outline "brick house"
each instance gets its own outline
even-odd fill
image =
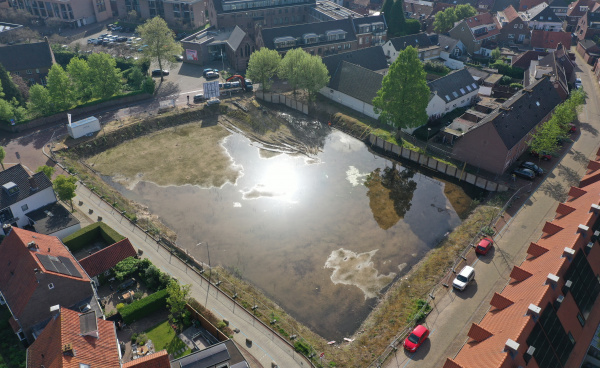
[[[102,22],[107,20],[113,16],[113,11],[111,1],[107,0],[49,0],[45,1],[7,0],[10,7],[26,11],[42,19],[50,19],[60,21],[65,28],[75,28],[98,22]]]
[[[596,158],[588,163],[586,172],[578,185],[570,187],[566,200],[558,205],[551,221],[545,222],[538,240],[531,242],[521,263],[513,266],[509,279],[502,291],[494,293],[489,302],[490,308],[481,321],[472,323],[467,334],[468,339],[454,358],[448,358],[442,368],[563,367],[593,367],[600,353],[595,337],[600,320],[600,307],[598,299],[600,285],[597,276],[600,272],[600,248],[597,235],[600,215],[598,200],[600,192],[600,163],[597,151]]]
[[[588,65],[595,65],[597,60],[600,56],[600,47],[593,41],[588,39],[584,39],[579,41],[577,47],[577,51]]]
[[[596,13],[600,8],[600,4],[593,0],[577,0],[568,5],[567,13],[565,18],[567,27],[566,31],[572,32],[576,29],[579,22],[582,17],[588,12]]]
[[[529,29],[534,30],[552,31],[557,32],[562,31],[563,21],[554,12],[547,3],[542,3],[528,10],[519,13],[519,15],[523,21],[527,24]]]
[[[530,65],[524,74],[523,85],[527,88],[541,78],[548,77],[554,86],[558,94],[563,100],[567,98],[569,94],[569,89],[568,84],[573,81],[575,65],[569,57],[565,48],[560,44],[557,50],[549,53],[545,56],[536,60],[531,60]]]
[[[39,336],[52,317],[51,307],[58,305],[65,306],[76,311],[96,311],[96,316],[103,316],[91,279],[66,247],[58,238],[40,234],[17,228],[13,228],[0,244],[0,254],[3,255],[0,268],[0,294],[8,306],[11,312],[10,325],[21,341],[25,340],[30,344]]]
[[[564,45],[569,48],[571,44],[571,34],[567,32],[558,32],[538,30],[532,30],[530,46],[537,51],[552,51],[557,49],[560,44]]]
[[[527,150],[528,146],[527,142],[539,124],[548,120],[551,116],[553,110],[562,100],[549,78],[545,77],[526,88],[518,92],[474,126],[462,134],[456,141],[453,148],[453,154],[459,159],[472,165],[495,174],[502,174]]]
[[[497,12],[496,17],[501,27],[500,33],[498,37],[499,41],[509,44],[513,43],[518,44],[528,43],[530,36],[530,31],[527,24],[519,15],[512,5],[501,11]]]
[[[98,283],[98,276],[102,274],[106,276],[110,275],[110,270],[123,260],[130,257],[134,257],[138,256],[129,239],[126,238],[120,241],[98,251],[86,257],[79,260],[79,262],[90,278],[92,278],[97,285]]]
[[[588,11],[580,18],[575,30],[576,35],[578,40],[589,39],[593,39],[594,36],[600,35],[600,13],[592,12]]]
[[[126,18],[129,12],[134,11],[143,19],[149,19],[158,16],[162,17],[168,24],[176,26],[187,26],[191,28],[196,28],[204,26],[208,23],[208,17],[205,12],[208,8],[209,0],[188,0],[184,1],[162,0],[153,1],[147,0],[136,1],[126,0],[111,0],[112,16],[122,18]]]
[[[0,47],[0,62],[6,69],[9,73],[20,76],[31,85],[34,84],[46,85],[46,78],[50,69],[55,62],[54,55],[50,46],[46,40],[41,42],[17,44],[4,46]]]
[[[484,47],[483,43],[486,41],[495,41],[500,34],[501,26],[497,18],[488,13],[483,13],[463,20],[459,22],[449,31],[450,37],[460,40],[466,48],[468,55],[481,54],[488,55],[491,53],[491,49]]]

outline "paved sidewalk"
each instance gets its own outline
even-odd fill
[[[429,340],[414,354],[405,353],[400,345],[399,350],[386,361],[385,368],[441,367],[447,358],[455,356],[467,340],[467,332],[473,322],[479,322],[490,308],[489,303],[494,292],[500,292],[508,282],[513,265],[521,263],[525,257],[527,246],[540,238],[543,225],[554,217],[557,205],[565,199],[570,186],[578,185],[579,180],[586,170],[588,159],[594,157],[599,145],[600,113],[599,102],[600,90],[590,67],[577,55],[577,77],[582,78],[584,90],[588,93],[588,100],[579,117],[581,134],[561,160],[555,158],[552,169],[543,182],[538,181],[534,182],[535,190],[509,222],[495,237],[496,246],[493,252],[483,257],[477,258],[474,264],[476,272],[476,282],[463,292],[455,292],[451,289],[441,288],[433,302],[433,310],[424,323],[431,331]]]
[[[207,290],[208,282],[187,268],[187,266],[176,258],[170,255],[168,251],[157,245],[155,241],[104,202],[83,185],[78,185],[77,194],[73,201],[74,205],[93,222],[97,221],[98,216],[102,216],[102,221],[129,239],[135,248],[143,250],[143,255],[152,261],[152,263],[184,284],[192,284],[191,295],[203,305],[207,299]],[[260,362],[263,368],[271,368],[274,361],[280,368],[297,367],[308,367],[312,366],[305,358],[297,353],[288,345],[284,343],[250,314],[235,304],[211,284],[208,294],[208,302],[207,307],[220,318],[228,320],[232,329],[238,328],[240,332],[234,334],[234,340],[242,346]],[[252,340],[252,344],[248,344],[246,339]],[[80,207],[79,201],[84,202]],[[90,208],[94,213],[89,214]]]

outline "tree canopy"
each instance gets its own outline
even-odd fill
[[[0,62],[0,85],[5,95],[4,98],[8,101],[12,101],[13,98],[17,101],[19,105],[23,105],[25,101],[19,89],[12,79],[10,75]]]
[[[297,89],[301,82],[302,75],[301,70],[301,65],[307,57],[308,55],[305,51],[300,48],[296,48],[288,51],[282,60],[278,72],[279,77],[287,80],[289,84],[292,88],[295,95]]]
[[[448,8],[441,12],[439,12],[435,15],[434,26],[434,30],[438,33],[444,33],[448,31],[453,28],[455,23],[469,17],[471,17],[477,14],[477,12],[475,8],[469,4],[462,4],[455,7]]]
[[[52,180],[52,177],[55,171],[55,169],[56,168],[45,165],[42,165],[36,169],[36,173],[38,172],[42,172],[47,176],[49,180]]]
[[[62,111],[71,108],[75,102],[75,95],[74,97],[72,82],[65,70],[59,64],[53,64],[49,72],[47,78],[47,86],[49,93],[50,99],[55,111]]]
[[[260,84],[263,91],[268,91],[271,85],[271,78],[276,75],[281,62],[281,55],[275,50],[271,50],[266,48],[262,48],[252,53],[249,60],[247,71],[247,77]]]
[[[429,100],[430,90],[426,82],[426,73],[418,57],[418,50],[409,45],[406,49],[400,52],[396,60],[390,67],[388,73],[383,79],[382,86],[373,100],[374,112],[379,114],[382,121],[393,125],[398,129],[418,127],[426,123],[428,118],[426,110]]]
[[[120,91],[122,84],[120,70],[116,68],[116,61],[112,56],[105,53],[94,53],[88,58],[88,62],[90,71],[90,77],[92,84],[92,90],[93,96],[101,99],[110,97]]]
[[[3,147],[1,145],[0,148],[0,164],[3,170],[5,169],[3,165],[3,162],[5,158],[6,154],[6,153]]]
[[[390,21],[386,24],[388,24],[388,36],[395,37],[401,36],[406,34],[405,31],[406,22],[403,5],[403,0],[396,0],[393,4],[391,8]]]
[[[278,76],[283,79],[287,80],[289,84],[293,89],[295,95],[297,88],[304,88],[308,93],[310,98],[313,98],[318,91],[328,83],[330,78],[326,67],[323,63],[321,57],[317,55],[311,55],[299,48],[288,51],[282,60],[278,72]]]
[[[175,41],[175,34],[168,26],[164,19],[158,16],[154,17],[154,18],[147,20],[144,24],[137,27],[137,31],[142,39],[144,44],[148,45],[143,51],[145,55],[157,61],[160,70],[164,70],[165,66],[170,65],[175,62],[174,55],[178,55],[182,53],[183,50],[180,44]],[[161,72],[161,81],[164,79]]]
[[[180,285],[175,279],[171,279],[167,287],[168,296],[167,299],[167,304],[170,312],[169,316],[172,322],[183,326],[184,319],[189,318],[189,313],[185,308],[189,298],[189,294],[191,285]]]
[[[53,187],[59,199],[63,201],[69,201],[73,211],[73,205],[72,200],[75,196],[77,178],[72,176],[58,175],[53,183]]]

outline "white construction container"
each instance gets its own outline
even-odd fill
[[[68,133],[72,138],[76,139],[89,134],[99,131],[101,128],[100,122],[97,118],[92,116],[69,124],[67,125]]]

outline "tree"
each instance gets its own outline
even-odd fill
[[[75,196],[76,184],[77,180],[76,177],[70,176],[68,177],[64,175],[58,175],[53,183],[53,187],[60,200],[65,201],[69,201],[71,206],[71,210],[73,210],[73,205],[72,200]]]
[[[114,95],[119,92],[122,86],[120,69],[116,68],[116,61],[111,55],[104,53],[93,53],[88,57],[88,62],[91,74],[92,93],[94,97],[105,99]]]
[[[11,77],[13,82],[18,89],[22,96],[24,101],[28,101],[29,99],[29,90],[30,88],[27,83],[21,76],[17,75],[12,75]]]
[[[47,79],[47,86],[51,101],[55,111],[63,111],[72,107],[75,101],[72,90],[72,84],[68,75],[60,65],[54,64],[49,71]]]
[[[501,56],[501,51],[498,47],[493,50],[492,50],[491,54],[491,58],[494,60],[498,60]]]
[[[272,50],[265,48],[261,48],[251,54],[248,65],[247,71],[246,73],[247,77],[260,84],[263,91],[267,91],[271,85],[271,78],[276,74],[281,62],[281,56],[276,50]]]
[[[463,4],[456,6],[455,11],[455,13],[458,21],[471,17],[476,15],[477,13],[476,9],[471,5],[469,4]]]
[[[382,11],[387,24],[389,25],[391,21],[391,13],[394,2],[394,0],[385,0],[381,11]]]
[[[113,269],[115,273],[115,278],[120,281],[121,281],[126,277],[132,274],[140,269],[144,261],[133,257],[129,257],[124,259],[117,263]]]
[[[528,143],[531,150],[540,153],[555,154],[558,149],[558,141],[562,135],[559,127],[556,122],[551,119],[550,120],[542,124],[536,131]],[[542,157],[540,154],[540,158]]]
[[[394,125],[397,129],[418,127],[426,123],[428,118],[426,111],[429,99],[430,90],[426,82],[426,73],[418,57],[418,50],[409,45],[406,49],[400,52],[396,60],[390,67],[388,73],[383,79],[382,86],[373,100],[374,109],[376,113],[380,114],[380,119],[384,122]]]
[[[36,84],[31,87],[30,91],[30,96],[28,106],[30,112],[37,116],[42,116],[54,112],[54,108],[53,108],[49,90],[46,88],[38,84]]]
[[[405,34],[405,21],[406,23],[404,12],[403,4],[403,0],[396,0],[393,5],[391,9],[391,17],[390,15],[391,20],[388,24],[388,34],[392,36],[392,37],[396,37],[401,36]]]
[[[175,59],[173,55],[177,55],[182,54],[183,50],[180,44],[175,41],[175,35],[169,28],[164,20],[158,16],[147,21],[136,29],[142,39],[144,44],[148,45],[143,51],[145,55],[157,61],[161,71],[163,70],[163,65],[168,65],[174,63]],[[161,83],[164,79],[161,72]]]
[[[170,313],[169,317],[173,323],[181,324],[186,317],[186,314],[189,319],[189,313],[185,307],[188,301],[190,289],[191,285],[185,285],[181,286],[175,279],[171,279],[167,287],[167,292],[169,296],[167,298],[167,303]]]
[[[305,89],[306,89],[311,99],[315,96],[318,91],[329,83],[330,77],[327,68],[322,61],[321,57],[317,55],[308,55],[303,61],[300,68],[302,76],[300,86]]]
[[[454,8],[447,8],[445,11],[439,12],[435,15],[434,26],[434,30],[438,33],[444,33],[448,31],[453,28],[454,24],[457,20],[457,17]]]
[[[300,67],[309,54],[300,48],[296,48],[288,51],[281,61],[279,70],[278,71],[278,76],[283,79],[286,79],[293,90],[294,96],[296,93],[296,91],[302,80],[303,75],[302,75]]]
[[[421,30],[421,23],[416,19],[407,19],[405,23],[405,34],[408,35],[416,34],[420,32]]]
[[[67,72],[73,83],[75,97],[84,102],[89,100],[92,96],[92,79],[91,77],[92,73],[91,69],[86,60],[75,57],[70,60],[70,61],[66,68]]]
[[[144,76],[140,68],[136,66],[132,68],[130,75],[129,73],[128,81],[129,85],[135,90],[139,90],[141,87],[142,83],[144,80]]]
[[[5,95],[4,99],[11,102],[14,97],[20,105],[24,105],[24,100],[18,88],[13,81],[11,77],[7,71],[0,62],[0,83],[3,91]]]
[[[3,170],[5,170],[4,165],[3,167],[3,162],[5,158],[6,154],[6,153],[3,147],[1,145],[0,148],[0,165],[1,165]]]
[[[142,83],[141,87],[144,92],[147,93],[151,94],[154,93],[155,87],[155,80],[150,77],[146,77]]]
[[[52,180],[52,177],[55,171],[55,169],[56,168],[45,165],[42,165],[36,169],[36,172],[43,172],[48,178],[48,179]]]

